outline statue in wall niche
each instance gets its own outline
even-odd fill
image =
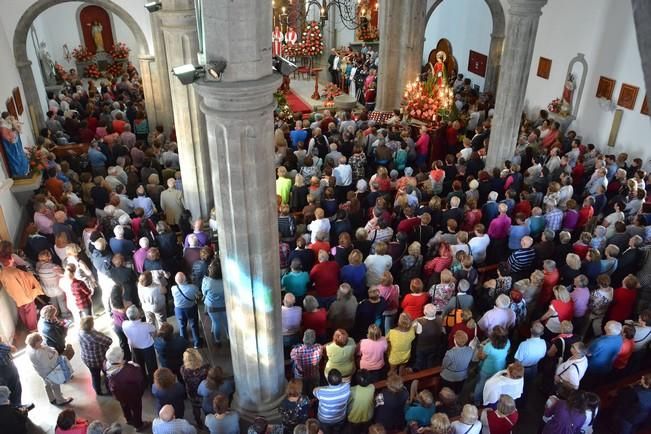
[[[91,26],[91,31],[92,37],[96,47],[96,52],[103,52],[105,51],[102,33],[103,29],[102,24],[98,21],[94,21]]]
[[[48,50],[45,42],[41,42],[39,52],[39,60],[42,68],[45,84],[48,85],[55,84],[56,82],[55,64]]]
[[[564,84],[560,113],[566,116],[570,114],[572,109],[572,98],[575,87],[573,74],[569,74]]]
[[[29,162],[22,145],[20,136],[21,126],[20,122],[7,112],[3,112],[0,121],[0,136],[5,153],[8,161],[7,161],[12,177],[23,177],[29,174]]]

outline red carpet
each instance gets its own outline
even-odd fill
[[[286,96],[287,103],[292,111],[295,113],[299,112],[304,114],[312,112],[312,107],[304,102],[304,100],[296,94],[290,89],[289,93]]]

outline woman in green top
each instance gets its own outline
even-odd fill
[[[354,339],[350,338],[346,330],[342,329],[337,329],[333,335],[333,341],[325,346],[328,359],[325,368],[324,373],[327,378],[330,369],[338,369],[341,373],[342,377],[350,377],[354,373],[355,367],[354,358],[356,349],[356,345]]]
[[[488,341],[486,341],[478,348],[477,357],[480,361],[480,365],[479,378],[474,391],[474,398],[477,403],[482,403],[483,389],[488,378],[506,367],[506,360],[510,347],[510,343],[508,339],[508,332],[504,327],[496,326],[493,329]]]
[[[292,185],[292,180],[287,177],[287,170],[284,166],[280,166],[277,170],[278,177],[276,181],[276,194],[281,197],[281,204],[285,205],[289,204],[290,196]]]
[[[146,142],[148,138],[149,132],[149,128],[148,121],[143,111],[138,111],[134,123],[134,131],[137,140]]]

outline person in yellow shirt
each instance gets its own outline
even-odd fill
[[[365,432],[372,420],[375,404],[375,386],[370,382],[371,378],[366,369],[361,369],[356,373],[357,385],[351,388],[351,394],[348,406],[348,414],[347,419],[353,429],[352,432]]]
[[[412,321],[409,315],[404,312],[400,314],[397,327],[390,330],[387,337],[389,343],[388,358],[390,368],[389,375],[398,371],[410,360],[412,342],[415,338],[415,331],[412,325]]]
[[[13,258],[8,266],[0,266],[0,285],[16,303],[18,314],[21,320],[29,332],[37,329],[37,313],[36,306],[34,302],[35,298],[44,293],[40,284],[32,274],[14,267]]]
[[[342,377],[349,377],[354,373],[355,367],[355,359],[356,345],[354,339],[349,337],[348,333],[343,329],[337,329],[333,335],[333,341],[325,346],[326,353],[328,357],[328,360],[325,367],[324,374],[326,378],[330,370],[336,369],[341,373]]]
[[[280,166],[277,170],[278,177],[276,181],[276,194],[281,197],[281,204],[289,204],[290,197],[292,185],[292,180],[287,177],[287,170],[284,166]]]

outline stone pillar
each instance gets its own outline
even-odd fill
[[[203,22],[206,29],[221,29],[205,34],[204,49],[208,61],[222,55],[228,63],[220,82],[211,81],[208,77],[193,85],[202,99],[201,108],[205,116],[220,245],[220,254],[231,343],[230,348],[236,388],[233,406],[246,420],[261,415],[274,419],[278,418],[277,408],[283,397],[285,385],[281,328],[278,239],[275,223],[277,218],[273,158],[273,112],[275,105],[273,94],[280,84],[282,78],[271,71],[271,2],[254,0],[202,0]]]
[[[504,34],[499,35],[492,32],[486,69],[486,76],[484,84],[484,92],[489,92],[495,96],[498,86],[501,58],[504,44]]]
[[[32,125],[32,129],[35,136],[36,136],[41,128],[45,127],[45,120],[42,107],[40,103],[40,99],[32,70],[32,63],[29,59],[24,62],[17,62],[16,64],[23,86],[23,90],[25,94],[26,109],[30,120],[36,121],[36,125]]]
[[[168,70],[167,76],[170,87],[183,185],[185,207],[190,210],[194,218],[208,218],[213,202],[208,158],[208,145],[198,99],[193,87],[184,85],[170,73],[172,68],[186,64],[197,64],[197,54],[199,50],[194,0],[164,0],[159,14]]]
[[[155,85],[152,90],[152,101],[158,124],[163,125],[169,133],[174,123],[172,103],[170,85],[169,72],[163,35],[161,28],[161,21],[160,12],[149,14],[152,31],[152,36],[155,58],[149,67],[152,80]],[[150,122],[151,128],[157,125]]]
[[[500,86],[496,96],[495,111],[490,139],[490,143],[486,161],[486,166],[489,170],[495,167],[501,167],[504,161],[511,158],[516,144],[524,102],[539,20],[542,13],[542,8],[548,0],[509,0],[511,6],[508,12],[509,16],[505,44],[500,67],[499,82],[509,84]]]
[[[153,128],[159,124],[158,110],[155,110],[157,106],[154,95],[157,86],[154,80],[152,66],[155,60],[154,56],[148,55],[141,55],[138,57],[140,69],[140,75],[142,82],[145,105],[147,109],[147,115],[150,128]]]
[[[379,18],[380,46],[379,51],[379,65],[377,83],[377,96],[376,111],[390,111],[400,106],[403,91],[406,83],[415,79],[420,72],[424,43],[423,37],[426,25],[426,0],[414,0],[410,1],[398,0],[385,0],[380,3]]]
[[[639,50],[641,58],[647,93],[651,93],[651,34],[649,31],[649,23],[651,19],[651,2],[644,0],[632,0],[633,13]]]

